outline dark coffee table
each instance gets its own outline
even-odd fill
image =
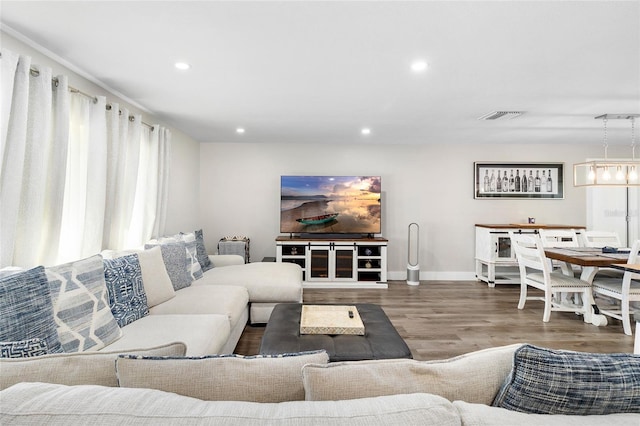
[[[410,350],[380,306],[372,304],[352,304],[357,308],[365,328],[365,335],[300,335],[300,323],[302,304],[296,303],[276,305],[267,324],[261,343],[260,354],[265,355],[271,355],[325,349],[329,355],[330,361],[351,361],[372,359],[413,358]]]

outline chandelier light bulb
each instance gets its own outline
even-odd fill
[[[592,183],[595,179],[596,175],[595,171],[594,166],[590,166],[588,176],[589,181],[592,181]]]
[[[623,179],[624,181],[625,175],[622,171],[622,167],[621,166],[617,166],[616,175],[615,174],[616,180],[622,181]]]
[[[602,177],[604,181],[609,181],[611,178],[611,174],[609,170],[609,166],[605,167]]]
[[[629,177],[628,177],[630,181],[637,181],[638,179],[638,174],[635,166],[632,166],[630,171],[629,173]]]

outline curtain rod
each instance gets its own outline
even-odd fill
[[[79,94],[86,97],[90,99],[96,104],[98,100],[97,97],[86,93],[72,86],[68,85],[69,92]],[[40,74],[39,70],[35,68],[31,67],[30,70],[30,74],[35,77],[39,76]],[[153,131],[155,127],[143,121],[140,123]],[[52,81],[57,88],[58,85],[58,79],[53,76]],[[106,107],[107,111],[112,109],[112,105],[109,103],[107,103]],[[135,115],[129,115],[129,121],[135,121]],[[122,115],[122,110],[118,110],[119,114]]]

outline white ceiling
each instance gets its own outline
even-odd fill
[[[0,19],[4,29],[13,30],[39,44],[200,142],[423,144],[434,143],[552,143],[601,144],[602,122],[592,118],[603,113],[640,113],[640,1],[467,1],[290,2],[138,1],[52,1],[34,2],[1,0]],[[609,143],[630,144],[630,120],[609,122]],[[495,110],[518,110],[526,113],[514,120],[478,121],[479,116]],[[427,59],[430,68],[423,74],[414,74],[409,67],[415,58]],[[193,67],[185,73],[172,67],[178,60],[189,62]],[[361,136],[360,127],[371,127],[370,136]],[[239,125],[247,130],[242,136],[234,132]]]

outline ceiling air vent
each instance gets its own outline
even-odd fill
[[[521,111],[493,111],[477,118],[479,120],[499,120],[512,119],[517,117],[525,113]]]

